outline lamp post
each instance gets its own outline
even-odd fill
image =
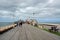
[[[34,14],[33,12],[33,20],[34,18],[35,12]]]

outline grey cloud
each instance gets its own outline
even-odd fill
[[[28,0],[25,2],[31,6],[34,6],[38,4],[39,3],[46,3],[47,1],[48,0],[41,1],[43,0]]]
[[[18,3],[18,1],[16,0],[0,0],[0,10],[5,10],[9,11],[7,10],[11,11],[15,11],[17,7]]]
[[[60,9],[60,0],[54,0],[52,4],[45,6],[51,8],[56,8]]]
[[[6,16],[9,15],[14,17],[17,16],[15,17],[19,16],[17,17],[22,16],[22,17],[25,16],[33,16],[32,14],[34,11],[35,15],[35,16],[39,17],[60,17],[59,14],[60,16],[59,12],[60,14],[59,9],[60,11],[60,0],[55,0],[51,3],[47,3],[50,1],[48,0],[0,0],[0,10],[4,10],[9,12],[6,14]],[[3,16],[5,13],[2,14],[2,11],[0,14],[1,15]],[[42,10],[41,11],[41,9],[42,9]],[[17,11],[19,12],[16,12]],[[37,15],[38,15],[39,16],[37,16]],[[56,15],[58,16],[55,16]]]

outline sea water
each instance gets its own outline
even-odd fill
[[[45,23],[50,24],[60,24],[60,22],[39,22],[39,24],[47,24]]]
[[[13,24],[12,22],[0,22],[0,27],[3,27]]]

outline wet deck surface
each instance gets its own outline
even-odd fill
[[[48,32],[44,31],[32,26],[27,24],[23,24],[21,28],[21,25],[20,27],[18,26],[10,30],[9,31],[2,34],[0,34],[0,40],[60,40],[60,36],[55,35]]]

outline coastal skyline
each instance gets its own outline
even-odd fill
[[[0,0],[0,22],[11,22],[16,21],[20,19],[24,20],[30,17],[31,18],[35,19],[42,22],[60,22],[60,0]],[[35,13],[34,15],[32,14]]]

